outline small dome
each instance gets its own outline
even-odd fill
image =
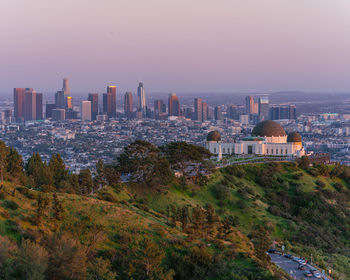
[[[286,134],[282,126],[276,122],[270,120],[266,120],[257,124],[254,128],[252,132],[252,136],[271,137],[286,136]]]
[[[221,136],[219,132],[217,131],[212,131],[208,133],[207,137],[207,141],[221,141]]]
[[[297,132],[293,132],[289,134],[287,138],[287,142],[302,142],[302,139],[299,133]]]

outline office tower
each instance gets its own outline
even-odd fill
[[[259,106],[258,109],[259,119],[260,121],[267,120],[269,115],[269,100],[268,96],[261,96],[260,98],[259,96],[258,105]]]
[[[25,92],[25,88],[14,88],[14,116],[16,120],[16,122],[23,122],[24,120],[24,104]]]
[[[109,118],[113,118],[116,117],[116,99],[117,91],[116,86],[108,86],[107,89],[107,93],[103,94],[103,112],[107,114]]]
[[[155,113],[162,113],[163,111],[163,109],[164,105],[165,105],[163,100],[155,100],[154,103],[154,109]]]
[[[132,119],[133,109],[133,96],[131,92],[126,92],[124,98],[124,112],[127,119]]]
[[[55,104],[57,108],[64,109],[66,108],[66,103],[64,91],[57,91],[55,94]]]
[[[65,109],[57,108],[58,109],[53,109],[52,112],[52,120],[55,121],[64,121],[65,119]]]
[[[91,121],[91,108],[92,106],[91,101],[82,101],[81,104],[81,120],[84,121]]]
[[[142,115],[145,116],[146,114],[146,103],[145,90],[142,82],[140,82],[138,87],[137,89],[138,105],[137,110],[140,112],[142,112]]]
[[[280,107],[274,106],[275,107],[271,107],[269,111],[269,119],[272,120],[279,120],[280,118]]]
[[[46,113],[45,111],[46,118],[50,118],[54,117],[52,115],[52,111],[55,109],[57,109],[56,104],[46,104]]]
[[[255,106],[254,101],[254,97],[252,96],[248,96],[245,98],[246,108],[246,113],[249,114],[254,114]]]
[[[69,96],[65,95],[65,109],[73,109],[73,100],[71,96]]]
[[[41,93],[37,93],[36,96],[36,120],[42,120],[43,118],[43,94]]]
[[[279,111],[280,115],[279,113],[279,119],[289,119],[289,107],[285,106],[281,106],[283,107],[280,107]]]
[[[91,103],[91,116],[92,120],[96,120],[96,118],[98,114],[98,93],[92,93],[88,95],[88,101],[92,102]]]
[[[24,105],[24,120],[27,121],[32,120],[36,120],[36,92],[31,88],[26,88],[25,92]]]
[[[289,119],[293,119],[296,120],[297,118],[296,106],[294,105],[289,105]]]
[[[215,107],[214,115],[215,119],[216,120],[223,120],[222,110],[220,106],[219,106]]]
[[[238,115],[237,106],[235,105],[230,105],[228,109],[228,114],[229,118],[234,120],[238,119]]]
[[[202,99],[200,98],[195,98],[194,101],[194,120],[196,120],[202,122],[203,119],[201,118],[203,117],[202,114]]]
[[[62,90],[66,95],[70,95],[70,90],[69,85],[68,78],[64,78],[63,81],[63,86]]]
[[[168,115],[171,116],[180,116],[180,107],[179,100],[176,94],[177,93],[172,93],[169,95],[168,104]]]
[[[202,121],[207,121],[208,119],[208,107],[207,102],[202,102]]]

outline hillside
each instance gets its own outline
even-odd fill
[[[54,156],[48,164],[41,162],[39,155],[34,155],[25,166],[25,172],[20,171],[22,164],[14,150],[9,150],[6,159],[6,168],[0,170],[5,180],[0,189],[0,279],[289,279],[270,262],[265,252],[273,244],[286,246],[287,250],[308,258],[312,254],[314,262],[324,269],[332,268],[334,279],[350,279],[350,220],[349,203],[350,199],[349,168],[341,166],[309,166],[306,159],[297,163],[272,163],[231,166],[213,171],[210,178],[191,179],[175,178],[169,172],[164,158],[159,158],[158,151],[148,144],[145,144],[153,157],[145,159],[147,168],[154,166],[158,171],[150,171],[151,176],[141,178],[125,183],[119,182],[118,169],[98,163],[93,178],[89,170],[83,170],[77,175],[67,173],[59,156]],[[137,164],[130,155],[125,154],[127,164]],[[0,168],[2,162],[0,146]]]

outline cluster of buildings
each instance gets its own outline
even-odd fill
[[[86,100],[79,101],[73,100],[69,87],[68,79],[64,79],[62,90],[56,92],[54,102],[44,104],[43,95],[30,88],[15,88],[13,102],[0,103],[0,139],[17,148],[26,160],[33,152],[39,152],[46,161],[54,153],[60,153],[69,167],[74,171],[87,167],[92,168],[99,158],[111,163],[126,145],[137,139],[149,141],[157,145],[162,145],[174,141],[184,141],[195,144],[205,146],[220,158],[229,155],[263,155],[297,157],[311,150],[317,152],[330,152],[333,159],[346,164],[350,164],[350,114],[324,113],[305,113],[297,116],[296,106],[290,103],[278,104],[270,104],[269,96],[263,95],[242,97],[241,103],[211,106],[207,100],[197,97],[190,99],[186,97],[181,103],[179,98],[174,92],[168,96],[167,101],[157,98],[146,98],[146,92],[143,83],[139,83],[136,96],[131,92],[125,92],[121,104],[117,103],[117,87],[110,85],[102,97],[97,93],[88,94]],[[346,112],[347,105],[343,103],[342,111]]]

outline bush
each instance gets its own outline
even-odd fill
[[[13,210],[17,210],[19,206],[18,205],[16,202],[9,200],[5,200],[2,202],[2,206],[5,208]]]
[[[316,185],[321,188],[324,188],[326,185],[324,182],[318,179],[317,181],[316,179]]]
[[[113,194],[112,194],[108,192],[104,192],[106,191],[102,192],[99,192],[98,195],[98,199],[103,200],[114,203],[119,201],[118,200]]]

